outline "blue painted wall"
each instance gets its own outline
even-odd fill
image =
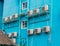
[[[16,13],[18,13],[18,0],[8,0],[10,1],[4,0],[4,6],[3,17],[4,19],[4,17],[8,17],[15,14]],[[7,10],[7,11],[6,12],[6,10]]]
[[[44,15],[43,16],[39,16],[35,18],[34,16],[33,18],[29,19],[30,24],[28,25],[29,29],[35,29],[35,28],[43,28],[43,27],[48,25],[51,26],[51,19],[50,18],[51,18],[51,13],[48,16],[44,16]],[[33,35],[34,36],[28,37],[28,40],[29,41],[28,44],[29,46],[50,46],[50,41],[49,41],[49,38],[50,38],[49,34],[46,35],[46,34],[42,33],[41,35]],[[30,11],[31,9],[36,9],[36,8],[39,8],[45,5],[45,4],[48,4],[49,5],[49,9],[52,9],[50,8],[51,7],[51,1],[45,0],[45,3],[44,0],[36,0],[36,1],[35,0],[30,0]],[[38,22],[38,21],[42,21],[47,19],[50,19],[48,22],[47,21],[44,22]],[[31,23],[33,23],[33,22],[38,22],[38,23],[31,24]],[[41,8],[40,10],[42,10]],[[32,5],[32,4],[34,4]],[[31,20],[33,20],[31,21]],[[47,17],[47,18],[46,18]],[[48,24],[47,24],[48,23]]]
[[[3,10],[3,1],[0,1],[0,31],[2,28],[2,22]]]
[[[55,1],[57,0],[53,0],[53,4],[52,13],[52,46],[60,46],[60,20],[59,22],[60,18],[60,9],[59,11],[60,7],[59,5],[60,3],[59,2],[60,0]]]
[[[23,17],[19,16],[18,20],[20,21],[17,21],[17,22],[5,25],[3,26],[5,27],[7,27],[3,29],[6,30],[7,34],[13,32],[18,32],[17,43],[17,44],[21,44],[19,43],[23,40],[20,39],[25,38],[26,38],[25,41],[27,46],[60,46],[59,42],[60,44],[60,40],[58,39],[60,39],[59,34],[60,36],[59,29],[60,31],[59,26],[60,28],[59,24],[60,26],[59,22],[60,24],[59,19],[60,15],[59,17],[60,14],[58,13],[60,12],[59,9],[60,8],[59,5],[59,1],[53,0],[54,1],[50,0],[51,1],[47,0],[35,0],[37,1],[33,0],[9,0],[10,1],[4,0],[4,5],[3,18],[6,17],[8,17],[15,14],[16,13],[20,14],[23,13],[27,13],[27,11],[36,9],[37,8],[44,6],[46,4],[50,5],[49,6],[49,13],[51,13],[47,15],[49,16],[43,16],[45,15],[41,16],[33,17],[29,18],[25,16]],[[51,26],[51,33],[50,34],[46,34],[42,33],[41,35],[37,35],[29,36],[27,34],[27,30],[29,29],[42,28],[45,26],[47,26],[48,25]],[[21,29],[21,21],[24,21],[22,20],[27,20],[28,22],[28,27],[24,29]],[[27,7],[28,5],[27,9],[23,10],[22,11],[22,7],[21,7],[23,2],[26,2],[27,1],[28,4]],[[45,19],[50,19],[48,21],[40,22],[37,21],[47,20]],[[31,24],[34,22],[39,22],[37,23]],[[10,25],[11,27],[9,27]],[[9,28],[7,28],[8,26]],[[45,1],[45,2],[44,3],[44,1]],[[58,2],[58,3],[57,4],[57,2]],[[41,8],[41,10],[42,10],[42,9]],[[57,20],[58,20],[58,21],[57,22]],[[47,23],[48,23],[49,24],[47,24]]]
[[[7,17],[12,16],[15,14],[18,14],[18,10],[19,6],[18,4],[18,0],[8,0],[10,1],[4,0],[4,4],[3,13],[3,18]],[[20,38],[19,33],[20,35],[19,31],[19,27],[20,29],[19,24],[18,22],[20,21],[18,21],[8,24],[4,24],[3,26],[3,30],[7,31],[6,32],[6,34],[16,32],[18,33],[18,37],[16,38],[17,40],[17,44],[20,44],[20,39],[19,41]]]

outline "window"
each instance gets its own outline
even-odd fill
[[[26,9],[27,7],[27,2],[23,2],[25,3],[22,3],[22,10]]]
[[[27,26],[27,21],[22,21],[21,24],[21,28],[26,28]]]

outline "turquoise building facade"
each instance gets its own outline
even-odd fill
[[[15,39],[15,44],[19,46],[60,46],[59,42],[60,44],[60,39],[59,41],[60,37],[59,36],[60,34],[59,29],[60,31],[59,24],[60,26],[59,22],[60,24],[59,19],[60,15],[59,17],[60,13],[59,15],[59,8],[60,8],[58,4],[59,4],[59,0],[55,1],[57,0],[8,0],[10,1],[4,0],[3,13],[3,18],[2,16],[3,20],[2,25],[3,23],[2,28],[4,30],[5,30],[7,35],[10,34],[15,33],[13,32],[17,32],[17,36],[15,37],[11,36],[10,39]],[[37,32],[35,32],[36,30],[34,29],[41,29],[41,31],[38,35]],[[46,30],[46,26],[48,30],[48,33],[47,33],[43,30]],[[38,11],[40,12],[36,13],[34,12],[36,12],[36,9],[40,9]],[[14,14],[15,15],[19,16],[16,18],[14,18]],[[32,34],[30,34],[29,30],[30,32],[30,29]],[[10,16],[11,18],[12,19],[9,18]],[[7,21],[4,21],[5,20]]]

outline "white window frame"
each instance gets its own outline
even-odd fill
[[[28,20],[25,20],[21,21],[21,29],[26,29],[28,27],[23,27],[22,23],[23,21],[27,21]]]
[[[23,8],[23,3],[27,3],[27,1],[24,2],[22,2],[22,10],[24,10],[27,9],[27,6],[26,6],[26,8]],[[27,4],[26,5],[27,5]]]

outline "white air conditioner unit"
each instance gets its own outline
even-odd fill
[[[12,39],[13,44],[16,44],[16,40],[17,39],[13,38]]]
[[[14,18],[18,18],[18,14],[16,14],[15,13]]]
[[[5,22],[9,19],[7,17],[2,20]]]
[[[10,32],[8,35],[9,39],[12,35]]]
[[[36,34],[40,34],[41,32],[41,28],[36,28],[35,31]]]
[[[13,37],[17,37],[17,32],[14,32],[13,35]]]
[[[48,11],[49,7],[48,9],[48,5],[46,5],[42,7],[43,12],[44,11]]]
[[[28,11],[28,15],[32,15],[33,14],[33,10],[29,10],[31,11]]]
[[[12,18],[12,16],[9,16],[8,19],[11,20]]]
[[[28,30],[28,35],[33,35],[33,29],[29,29],[31,30]]]
[[[34,11],[34,15],[35,14],[39,13],[40,9],[35,9]]]
[[[43,31],[47,33],[51,32],[50,31],[50,26],[45,26],[44,28],[43,26]]]

